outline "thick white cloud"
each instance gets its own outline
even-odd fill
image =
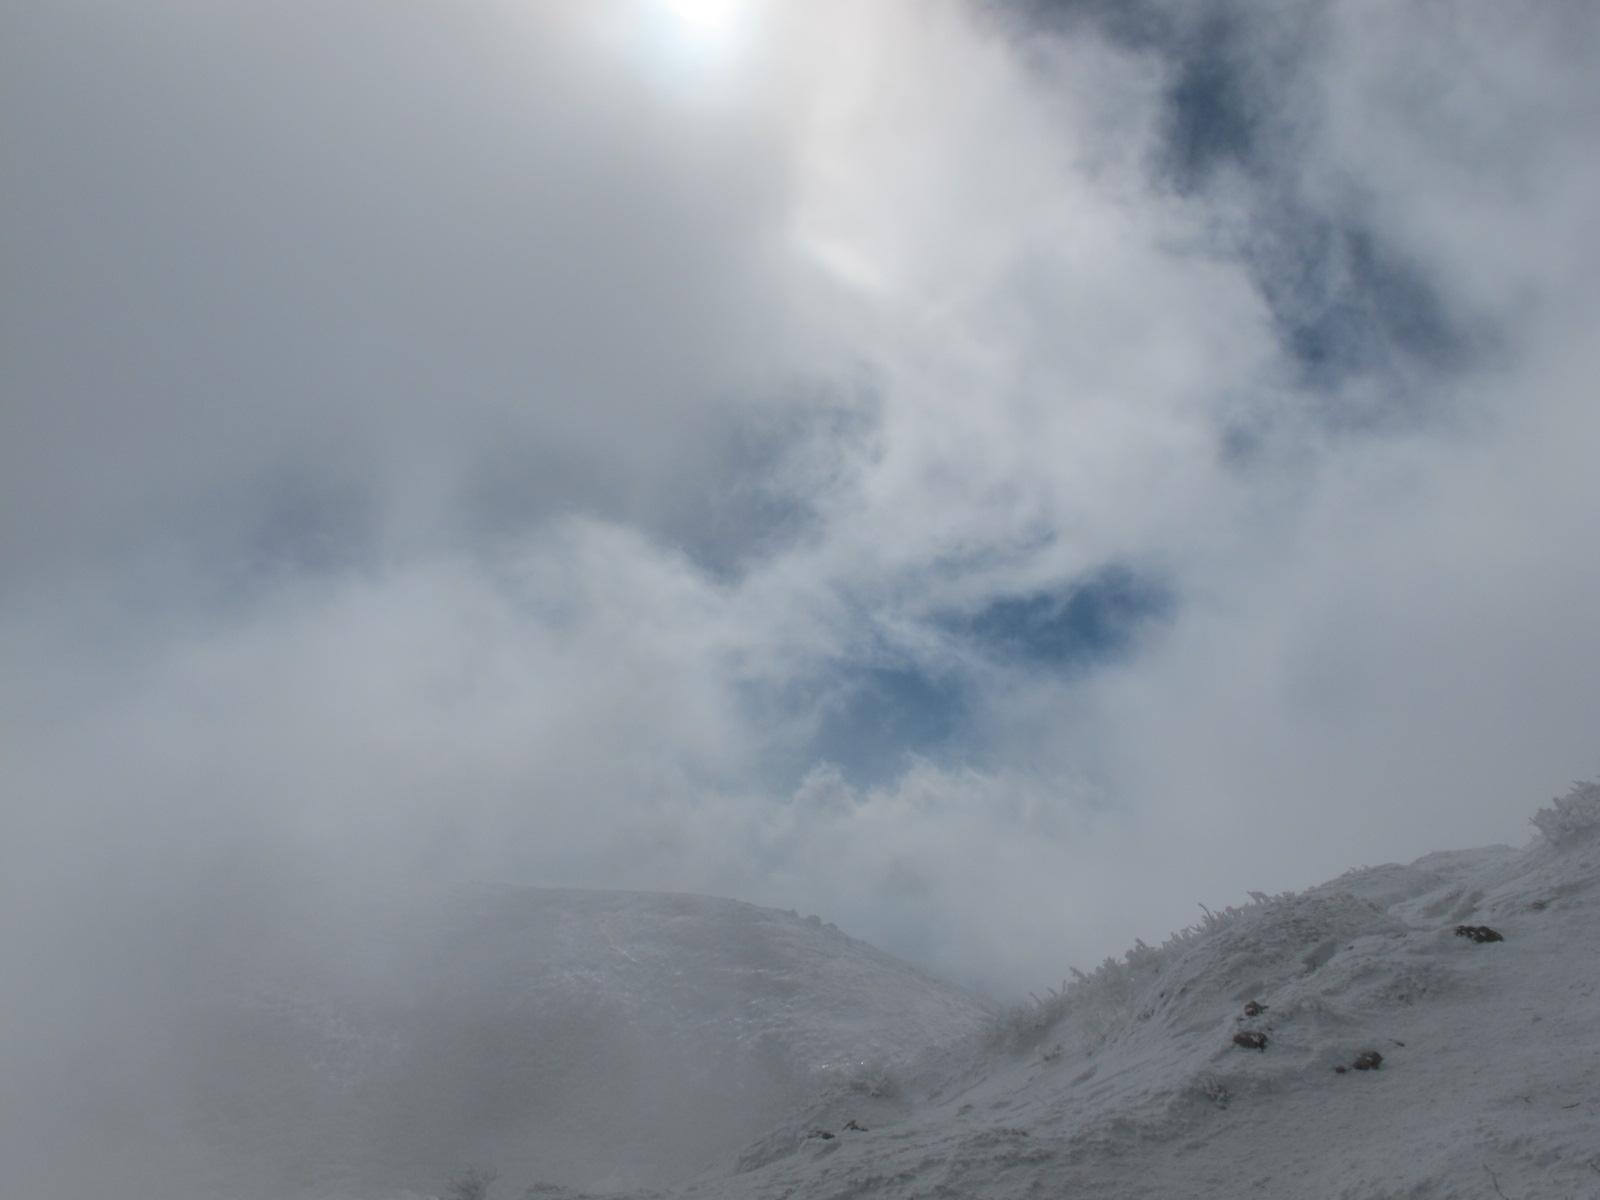
[[[587,5],[139,4],[20,12],[4,63],[18,172],[7,184],[4,499],[8,937],[84,972],[103,945],[201,906],[258,912],[275,937],[341,943],[312,899],[372,903],[463,878],[701,890],[820,912],[852,932],[1003,992],[1037,985],[1251,890],[1305,886],[1356,863],[1518,834],[1532,804],[1595,766],[1594,483],[1595,170],[1585,9],[1465,6],[1444,22],[1354,2],[1260,28],[1225,61],[1276,132],[1199,184],[1162,167],[1188,41],[1140,43],[1085,23],[1051,35],[942,2],[764,4],[738,61],[692,67],[616,4]],[[1430,295],[1466,348],[1445,365],[1374,355],[1328,386],[1297,367],[1278,279],[1305,265],[1258,233],[1349,226],[1378,251],[1374,307]],[[1084,666],[1006,661],[960,623],[1009,598],[1061,595],[1110,564],[1160,584],[1172,601],[1129,647]],[[828,763],[830,714],[871,713],[905,705],[877,776]],[[1407,421],[1331,419],[1355,402],[1408,411]],[[1295,300],[1357,284],[1307,267]],[[1292,87],[1272,58],[1293,43]]]

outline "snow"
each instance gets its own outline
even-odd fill
[[[352,988],[338,968],[253,980],[190,1050],[207,1067],[194,1118],[226,1161],[212,1183],[250,1196],[383,1196],[442,1184],[471,1165],[494,1170],[503,1178],[609,1190],[661,1186],[699,1171],[762,1134],[793,1108],[838,1082],[869,1080],[931,1045],[959,1041],[995,1019],[995,1004],[924,973],[811,917],[696,895],[498,887],[460,897],[377,955],[384,968]]]
[[[1193,1197],[1199,1200],[1247,1195],[1310,1197],[1600,1197],[1600,918],[1595,887],[1600,848],[1590,807],[1590,823],[1563,819],[1563,842],[1430,855],[1412,864],[1359,870],[1300,895],[1272,898],[1217,916],[1158,950],[1142,946],[1008,1023],[1008,1046],[970,1045],[956,1065],[947,1051],[906,1073],[897,1103],[872,1105],[849,1096],[832,1096],[789,1125],[785,1151],[703,1176],[671,1193],[686,1200],[833,1197]],[[1463,923],[1492,926],[1505,940],[1481,944],[1454,932]],[[1264,1050],[1243,1049],[1232,1040],[1240,1030],[1266,1034]],[[808,1127],[836,1132],[851,1118],[868,1130],[806,1139]],[[1358,1057],[1375,1050],[1383,1060],[1375,1070],[1351,1070]]]
[[[1358,869],[1322,886],[1215,913],[1156,948],[1141,944],[1031,1005],[1007,1010],[899,962],[815,919],[702,896],[485,887],[392,946],[380,989],[341,989],[324,976],[255,980],[228,1019],[195,1029],[204,1060],[221,1063],[195,1118],[223,1165],[189,1195],[405,1200],[445,1195],[469,1167],[497,1173],[490,1199],[801,1200],[1068,1197],[1320,1197],[1356,1199],[1466,1197],[1600,1198],[1600,789],[1588,785],[1539,814],[1530,845],[1435,853],[1410,864]],[[1481,942],[1456,930],[1481,925],[1504,939]],[[1261,1034],[1260,1049],[1235,1042],[1238,1034]]]

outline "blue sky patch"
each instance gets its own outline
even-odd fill
[[[1139,634],[1152,623],[1170,618],[1177,600],[1170,586],[1154,577],[1141,575],[1126,567],[1112,567],[1060,591],[1042,591],[997,599],[956,627],[978,653],[1011,665],[1030,665],[1057,670],[1081,670],[1111,661],[1131,652]]]
[[[877,643],[855,658],[835,660],[809,679],[792,680],[772,691],[752,690],[747,703],[761,725],[778,733],[769,750],[771,769],[792,784],[818,763],[834,764],[851,784],[862,788],[892,780],[917,756],[942,765],[982,763],[991,751],[993,709],[990,692],[1013,672],[1024,671],[1068,680],[1133,655],[1143,635],[1172,618],[1178,600],[1171,585],[1159,577],[1116,564],[1081,578],[1067,586],[999,597],[970,614],[939,616],[930,624],[937,637],[919,652]]]
[[[850,670],[823,710],[812,749],[818,758],[836,764],[852,782],[869,784],[891,778],[904,769],[911,755],[939,760],[966,741],[971,722],[972,685],[955,676],[937,676],[908,665]]]

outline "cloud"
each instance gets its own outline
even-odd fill
[[[277,505],[309,509],[326,490],[369,506],[378,538],[434,537],[578,506],[635,516],[672,504],[752,377],[786,369],[769,327],[780,309],[763,280],[767,214],[784,169],[756,118],[717,121],[670,109],[565,6],[404,8],[145,5],[91,8],[83,20],[40,7],[17,18],[29,35],[12,51],[12,80],[38,118],[19,140],[11,256],[17,294],[32,297],[10,324],[9,375],[23,403],[11,418],[5,474],[12,549],[32,571],[194,521],[196,507]],[[229,514],[212,536],[227,539],[247,514]]]
[[[16,7],[0,65],[10,101],[6,216],[0,640],[6,737],[5,939],[91,996],[67,1011],[27,979],[6,986],[59,1050],[113,1011],[95,1000],[141,980],[127,1025],[169,1020],[177,994],[209,985],[215,949],[358,958],[374,914],[467,878],[714,892],[811,912],[952,975],[1013,995],[1255,890],[1308,886],[1357,863],[1520,835],[1532,804],[1595,767],[1594,372],[1595,19],[1586,5],[1458,6],[1448,18],[1364,3],[1156,5],[767,4],[743,66],[698,87],[645,61],[650,38],[617,38],[634,5],[202,5],[157,3]],[[29,1080],[49,1078],[51,1050],[28,1050]]]

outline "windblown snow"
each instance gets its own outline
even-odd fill
[[[814,919],[693,895],[490,889],[457,903],[443,922],[416,936],[387,1006],[342,1002],[304,982],[253,998],[229,1034],[272,1047],[273,1071],[240,1085],[250,1104],[218,1107],[213,1132],[242,1175],[275,1160],[278,1196],[565,1200],[585,1195],[682,1200],[801,1200],[1066,1197],[1563,1198],[1600,1196],[1600,787],[1584,784],[1533,818],[1541,831],[1528,846],[1436,853],[1410,864],[1358,869],[1322,886],[1216,913],[1157,948],[1141,945],[1034,1004],[1009,1010],[924,974]]]

